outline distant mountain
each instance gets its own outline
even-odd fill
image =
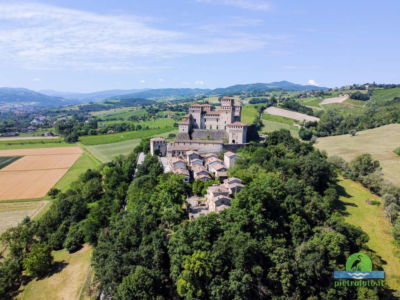
[[[212,91],[213,94],[236,94],[246,92],[269,91],[279,90],[292,91],[301,91],[320,90],[324,90],[329,89],[325,87],[321,87],[310,85],[301,85],[286,81],[278,81],[280,82],[263,83],[247,84],[235,85],[224,88],[217,88]]]
[[[0,88],[0,104],[19,104],[27,106],[44,107],[51,107],[60,106],[72,103],[60,97],[50,96],[27,89],[23,88],[10,88],[4,87],[6,88]]]
[[[116,99],[123,99],[135,97],[136,98],[160,98],[183,97],[191,97],[199,95],[205,95],[210,93],[212,91],[209,89],[202,89],[180,88],[167,88],[165,89],[152,89],[140,92],[136,92],[131,94],[121,95],[113,98]]]
[[[39,92],[49,96],[61,97],[65,99],[69,99],[79,101],[83,103],[86,102],[96,102],[104,100],[109,98],[113,98],[118,97],[129,94],[133,94],[145,91],[145,89],[141,89],[121,90],[116,89],[114,90],[108,90],[89,93],[79,93],[63,92],[52,90],[43,90],[39,91]]]

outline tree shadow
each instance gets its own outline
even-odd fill
[[[346,206],[350,206],[357,207],[358,205],[354,203],[350,202],[347,202],[342,200],[338,200],[336,203],[335,208],[344,216],[348,216],[349,214],[346,210]],[[336,190],[339,196],[340,197],[349,199],[353,197],[352,196],[346,192],[346,191],[342,186],[338,185],[336,185]]]
[[[54,262],[50,271],[46,274],[40,278],[38,279],[44,279],[42,278],[50,277],[62,271],[68,264],[67,262],[63,261],[56,261],[58,262]]]

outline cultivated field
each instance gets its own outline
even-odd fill
[[[89,146],[84,147],[90,152],[97,158],[103,162],[109,162],[114,158],[119,155],[126,155],[132,152],[135,147],[140,143],[141,139],[132,139],[130,140],[108,144],[104,144]],[[173,131],[155,135],[158,137],[166,137],[172,133],[176,133],[176,130]]]
[[[37,215],[48,202],[49,201],[33,201],[31,202],[27,202],[5,203],[0,203],[0,234],[9,228],[13,227],[17,225],[22,221],[24,217],[28,216],[32,219]]]
[[[298,137],[299,127],[295,125],[295,121],[291,119],[283,117],[268,114],[264,114],[263,117],[263,122],[264,126],[262,129],[263,132],[267,133],[283,129],[289,130],[292,136],[297,137]]]
[[[164,133],[173,131],[175,129],[172,127],[165,127],[167,128],[151,129],[147,130],[131,131],[109,134],[89,136],[84,136],[80,137],[80,141],[85,145],[96,145],[112,143],[120,142],[133,139],[138,139],[147,138]]]
[[[324,105],[336,103],[341,103],[349,99],[350,96],[348,95],[342,95],[344,96],[339,96],[337,97],[324,99],[323,101],[318,104],[323,105]]]
[[[385,179],[394,183],[400,186],[400,157],[393,153],[393,150],[400,146],[400,124],[392,124],[376,128],[359,132],[358,132],[356,136],[344,135],[320,138],[318,140],[315,146],[322,150],[324,150],[331,156],[335,155],[340,156],[348,162],[357,156],[365,153],[369,153],[376,159],[380,161]]]
[[[0,150],[0,156],[23,156],[23,157],[4,168],[0,170],[0,200],[8,200],[31,199],[41,198],[45,196],[50,188],[52,188],[64,175],[75,162],[83,152],[81,148],[77,147],[66,147],[64,148],[19,149],[15,150]]]
[[[300,113],[292,111],[271,106],[265,110],[265,113],[269,114],[288,118],[296,120],[301,122],[302,121],[319,121],[319,118]]]
[[[345,204],[346,212],[345,221],[359,227],[368,234],[369,238],[367,246],[383,259],[385,263],[383,266],[385,273],[385,278],[388,284],[393,289],[400,290],[400,249],[394,244],[394,240],[392,234],[392,227],[388,219],[385,215],[382,200],[377,196],[372,194],[360,184],[350,180],[342,180],[338,183],[344,188],[345,193],[339,198]],[[378,206],[367,203],[367,199],[381,204]]]

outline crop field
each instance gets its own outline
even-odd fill
[[[133,151],[134,148],[140,143],[141,139],[133,139],[126,141],[108,144],[103,144],[90,146],[86,146],[86,149],[90,152],[96,157],[103,162],[109,162],[114,158],[119,155],[126,155]],[[172,133],[176,133],[176,130],[173,131],[155,135],[158,137],[166,137]]]
[[[47,205],[48,201],[34,201],[30,202],[0,203],[0,234],[9,228],[13,227],[17,225],[22,221],[24,217],[28,216],[32,219]]]
[[[343,187],[345,193],[340,198],[346,209],[345,221],[351,224],[359,227],[368,234],[369,238],[367,245],[369,248],[382,258],[385,263],[383,266],[385,273],[385,278],[388,284],[393,289],[400,290],[400,249],[395,245],[392,233],[392,226],[385,214],[382,201],[380,198],[372,194],[360,184],[350,180],[340,180],[339,185]],[[381,205],[371,205],[366,200],[371,200]]]
[[[262,129],[263,132],[267,133],[282,129],[286,129],[290,131],[291,135],[295,137],[298,137],[299,127],[294,125],[296,123],[291,119],[279,116],[271,115],[267,114],[263,114],[263,122],[264,126]]]
[[[311,116],[297,112],[292,111],[271,106],[265,110],[265,113],[277,116],[285,117],[299,121],[319,121],[319,118]]]
[[[342,95],[344,96],[340,96],[331,98],[327,98],[320,102],[320,105],[324,105],[336,103],[341,103],[349,99],[351,97],[348,95]]]
[[[22,158],[0,170],[0,200],[9,200],[30,199],[41,198],[45,196],[50,188],[52,188],[64,175],[79,157],[82,153],[82,149],[78,147],[66,147],[64,148],[52,148],[30,149],[4,150],[0,150],[0,156],[23,156]]]
[[[154,129],[135,131],[130,131],[111,134],[100,135],[90,136],[84,136],[79,139],[85,145],[93,145],[106,144],[120,142],[133,139],[138,139],[147,138],[156,135],[164,133],[173,131],[175,129],[172,127],[165,127],[167,128]]]
[[[74,253],[70,254],[65,250],[53,251],[54,261],[54,269],[51,276],[40,279],[36,279],[31,281],[20,289],[20,294],[15,298],[21,300],[41,300],[45,299],[58,300],[71,300],[88,299],[83,292],[83,288],[90,275],[90,261],[92,252],[92,248],[86,245],[81,249]]]
[[[315,146],[322,150],[326,151],[331,156],[336,155],[341,157],[347,161],[354,159],[355,157],[364,153],[370,153],[374,159],[379,160],[380,162],[385,179],[395,184],[400,186],[400,157],[393,152],[393,150],[400,146],[400,124],[391,124],[381,127],[358,132],[356,136],[344,135],[319,138]]]
[[[40,137],[42,138],[28,138],[30,139],[22,138],[9,140],[4,139],[0,139],[0,150],[3,149],[16,149],[37,148],[63,147],[71,146],[71,144],[69,144],[65,143],[62,139],[58,138],[46,138]]]

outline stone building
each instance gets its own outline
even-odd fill
[[[235,99],[231,97],[223,97],[220,101],[220,106],[215,107],[209,104],[194,104],[189,107],[189,113],[184,116],[178,125],[179,129],[175,141],[167,143],[164,139],[157,138],[150,141],[151,154],[165,155],[173,157],[185,157],[187,152],[195,151],[200,154],[211,153],[219,153],[226,149],[237,149],[247,143],[247,135],[248,125],[244,124],[240,122],[242,109],[241,105],[235,102]]]

